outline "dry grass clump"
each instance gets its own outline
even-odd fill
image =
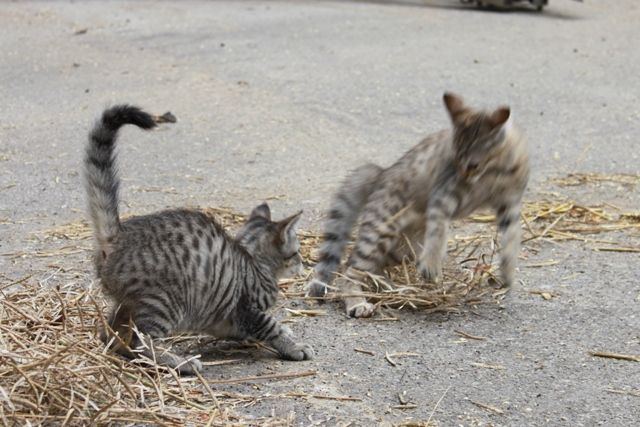
[[[77,285],[53,288],[27,282],[4,285],[0,308],[0,419],[4,425],[83,425],[149,423],[155,425],[183,425],[186,421],[197,425],[229,425],[239,420],[228,410],[219,404],[218,397],[201,378],[179,379],[174,371],[130,363],[119,357],[106,352],[103,345],[97,338],[97,330],[102,321],[103,303],[95,289],[82,289]],[[5,291],[11,285],[10,292]]]
[[[537,239],[557,241],[575,240],[589,243],[592,249],[626,252],[628,248],[619,240],[604,239],[596,238],[597,234],[612,232],[622,232],[631,237],[637,237],[640,226],[640,212],[624,212],[619,208],[613,205],[605,203],[589,206],[568,199],[556,198],[551,200],[544,200],[525,203],[522,218],[529,236],[525,235],[524,243]]]

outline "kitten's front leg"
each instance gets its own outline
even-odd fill
[[[455,200],[446,197],[434,199],[428,208],[426,214],[426,225],[423,248],[418,265],[418,270],[427,282],[434,283],[439,283],[442,279],[442,263],[443,259],[446,254],[447,242],[447,234],[451,217],[455,209]]]
[[[521,232],[520,219],[520,202],[501,206],[497,210],[496,215],[501,238],[501,273],[502,285],[505,287],[511,286],[514,282],[515,269],[520,248],[520,238]]]
[[[294,361],[309,360],[314,357],[314,351],[310,345],[302,343],[296,343],[292,333],[289,329],[278,322],[270,315],[260,310],[254,306],[245,306],[238,309],[238,329],[249,337],[268,344],[278,351],[281,358]]]

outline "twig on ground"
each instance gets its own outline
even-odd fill
[[[589,354],[595,357],[608,358],[630,361],[640,362],[640,355],[629,355],[609,352],[597,351],[590,351]]]

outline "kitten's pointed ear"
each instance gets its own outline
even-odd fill
[[[489,119],[490,123],[493,128],[504,125],[510,117],[510,108],[505,106],[506,107],[501,107],[496,110],[490,115]]]
[[[286,241],[289,236],[295,235],[295,231],[297,223],[299,220],[303,212],[301,209],[300,211],[293,215],[280,221],[278,224],[279,234],[281,241]]]
[[[451,92],[445,92],[443,96],[444,103],[449,113],[451,119],[453,123],[457,123],[457,120],[460,116],[466,109],[464,102],[462,97],[458,95]]]
[[[271,219],[271,212],[269,207],[267,203],[265,202],[254,208],[251,213],[249,219],[252,219],[260,217],[270,221]]]

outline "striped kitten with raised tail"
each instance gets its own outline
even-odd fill
[[[351,317],[367,317],[373,314],[374,306],[358,295],[363,290],[352,279],[362,279],[362,272],[381,273],[384,267],[401,262],[404,257],[417,258],[418,270],[427,281],[438,283],[442,277],[442,261],[446,253],[448,228],[450,221],[466,217],[479,208],[490,207],[496,212],[498,227],[501,234],[501,279],[503,287],[512,285],[520,246],[520,219],[521,201],[529,178],[529,166],[527,146],[524,138],[512,124],[508,106],[491,111],[476,110],[466,105],[459,95],[444,93],[444,103],[453,127],[430,135],[386,169],[371,164],[360,167],[347,177],[333,198],[326,222],[324,235],[314,276],[306,285],[307,295],[317,297],[324,296],[340,264],[345,247],[357,220],[361,221],[355,245],[347,261],[346,270],[336,281],[336,288],[350,295],[344,299],[347,312]]]
[[[268,204],[260,204],[253,211],[234,239],[212,218],[201,212],[183,209],[169,210],[121,221],[118,212],[118,195],[119,179],[116,172],[114,148],[119,128],[129,123],[143,129],[151,129],[157,125],[152,116],[133,106],[119,105],[106,110],[90,132],[84,163],[84,179],[91,219],[96,240],[95,267],[105,292],[113,301],[113,308],[108,320],[110,328],[102,337],[124,356],[135,357],[137,352],[188,375],[202,367],[196,358],[187,359],[162,348],[153,340],[184,332],[213,335],[220,338],[251,339],[265,342],[276,350],[282,358],[292,360],[312,359],[313,351],[309,345],[297,343],[288,329],[277,322],[266,310],[273,306],[278,294],[278,278],[300,273],[302,264],[295,228],[301,212],[279,221],[272,221]]]

